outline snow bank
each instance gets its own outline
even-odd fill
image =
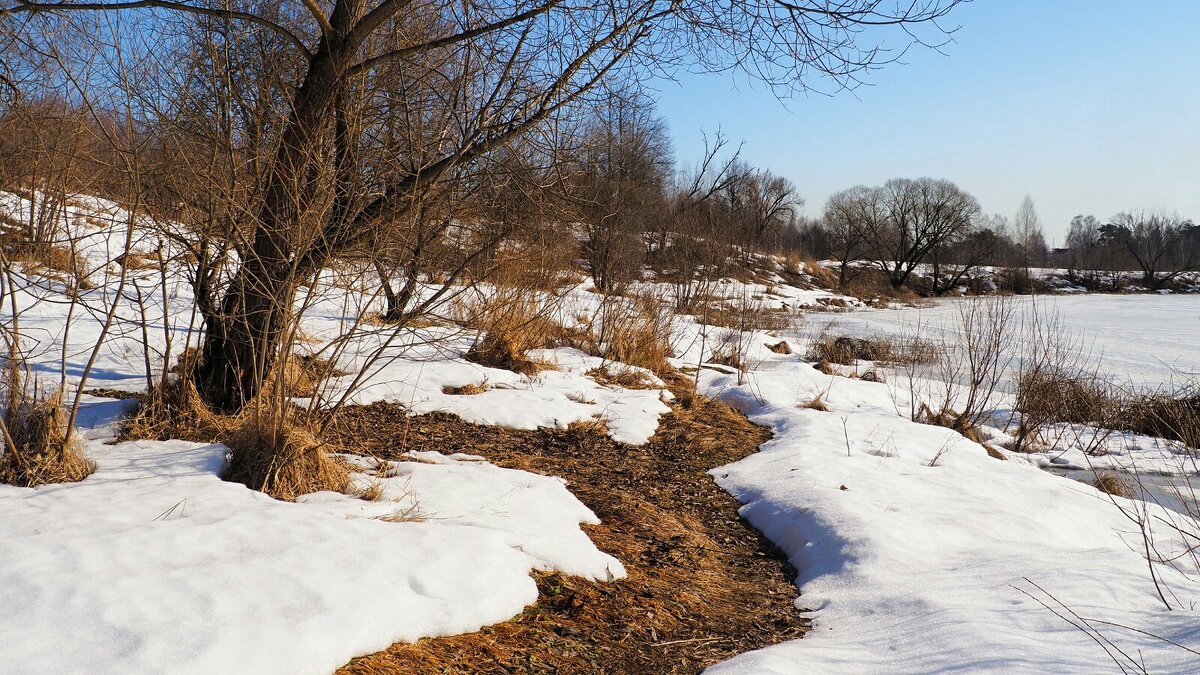
[[[171,441],[88,445],[89,457],[98,461],[98,471],[82,483],[26,489],[0,485],[0,638],[3,670],[14,672],[154,672],[325,673],[358,655],[383,649],[394,642],[470,631],[512,617],[537,598],[532,567],[607,580],[625,575],[621,563],[597,550],[577,524],[597,522],[595,516],[568,492],[561,480],[497,467],[481,461],[423,453],[420,460],[384,466],[384,502],[367,502],[328,492],[308,497],[308,503],[283,503],[217,477],[226,448]],[[419,520],[388,523],[375,517],[410,511],[413,498],[420,507]]]
[[[1168,567],[1159,570],[1183,610],[1166,612],[1147,573],[1137,528],[1105,497],[1091,487],[1046,473],[1025,463],[995,461],[979,446],[946,429],[913,423],[897,414],[887,385],[825,376],[795,358],[777,358],[739,387],[730,376],[706,374],[706,388],[774,430],[775,438],[754,455],[712,472],[719,484],[743,502],[742,514],[786,552],[799,571],[797,606],[815,612],[815,629],[803,639],[745,654],[711,668],[712,673],[887,672],[932,672],[978,670],[1093,672],[1115,668],[1104,649],[1017,589],[1039,594],[1031,580],[1084,616],[1118,623],[1192,645],[1200,644],[1200,625],[1193,607],[1200,603],[1200,582]],[[1110,627],[1104,632],[1131,654],[1141,654],[1151,671],[1194,672],[1200,657],[1136,632]],[[796,407],[821,392],[830,413]]]

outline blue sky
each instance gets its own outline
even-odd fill
[[[915,48],[903,60],[869,75],[872,85],[832,96],[812,95],[780,101],[762,85],[726,75],[687,75],[655,85],[661,114],[669,121],[678,159],[687,164],[699,159],[701,132],[719,129],[734,141],[744,140],[743,157],[791,179],[807,202],[804,213],[818,216],[829,193],[857,184],[877,184],[893,177],[931,176],[950,179],[977,197],[986,212],[1013,216],[1026,193],[1033,197],[1048,239],[1061,244],[1071,216],[1087,212],[1103,219],[1129,208],[1163,208],[1200,221],[1200,0],[1123,3],[1108,0],[979,0],[956,8],[949,23],[962,25],[942,54]]]

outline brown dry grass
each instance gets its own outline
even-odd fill
[[[40,485],[81,481],[95,471],[95,466],[85,458],[83,445],[77,434],[68,435],[67,419],[63,407],[62,392],[39,399],[21,396],[7,412],[5,422],[14,446],[4,447],[0,460],[0,482],[23,487],[35,487]]]
[[[463,324],[483,333],[465,355],[466,359],[481,365],[509,370],[530,376],[548,367],[545,363],[531,359],[527,354],[531,350],[548,347],[558,339],[562,329],[552,320],[552,312],[548,306],[532,297],[529,290],[517,288],[499,288],[492,297],[465,305],[463,309]]]
[[[608,366],[588,370],[585,375],[591,378],[599,384],[607,386],[615,386],[627,389],[638,389],[645,390],[658,388],[658,386],[646,372],[642,371]]]
[[[769,350],[777,354],[789,355],[793,353],[791,347],[788,342],[782,340],[772,345],[766,345]]]
[[[882,299],[893,300],[901,302],[917,302],[921,297],[907,285],[896,288],[891,285],[886,275],[876,268],[872,267],[865,267],[858,270],[853,279],[848,282],[846,291],[848,294],[868,302]]]
[[[183,439],[199,442],[215,442],[234,425],[230,418],[213,411],[205,404],[190,378],[182,377],[169,382],[164,386],[154,387],[141,396],[141,404],[135,412],[125,420],[119,436],[121,440],[150,439],[156,440]]]
[[[670,345],[671,326],[674,314],[668,304],[652,296],[635,296],[626,303],[610,303],[601,313],[598,321],[600,349],[600,356],[660,373],[670,370],[667,359],[673,355]]]
[[[295,354],[285,360],[280,366],[281,372],[276,375],[275,382],[281,381],[288,395],[300,398],[308,398],[316,395],[321,384],[325,379],[345,374],[340,370],[331,361],[312,354]]]
[[[1093,487],[1105,493],[1116,496],[1132,499],[1136,497],[1136,493],[1132,485],[1117,473],[1112,471],[1103,471],[1098,473],[1092,483]]]
[[[279,499],[290,501],[302,495],[325,490],[345,492],[349,479],[349,471],[345,466],[331,458],[324,450],[324,444],[303,425],[289,416],[279,419],[274,415],[262,416],[252,413],[243,417],[240,424],[224,439],[230,449],[229,460],[223,477],[227,480],[241,483]]]
[[[851,365],[858,361],[887,361],[895,359],[897,351],[891,341],[881,338],[863,338],[833,334],[824,329],[813,342],[808,357],[813,360],[844,365]]]
[[[443,393],[449,395],[476,395],[484,393],[488,389],[486,384],[478,383],[472,383],[460,386],[445,385],[442,389]]]
[[[522,431],[468,424],[454,417],[439,414],[401,419],[399,407],[381,404],[343,409],[334,424],[348,450],[397,456],[407,448],[478,453],[500,465],[564,477],[575,494],[603,520],[601,525],[584,527],[595,543],[625,562],[630,577],[611,583],[593,582],[553,573],[538,573],[539,602],[511,620],[473,633],[403,644],[349,662],[341,673],[693,673],[736,654],[801,636],[808,625],[792,605],[794,572],[779,551],[738,517],[738,503],[716,485],[706,471],[749,454],[770,435],[724,405],[683,392],[650,444],[638,448],[618,444],[590,429]]]
[[[55,278],[68,283],[72,283],[82,288],[90,288],[90,283],[87,277],[87,264],[83,257],[76,254],[70,247],[63,245],[28,241],[22,237],[6,233],[0,236],[0,245],[9,261],[23,263],[27,273]]]
[[[756,302],[741,306],[724,303],[711,304],[696,314],[698,320],[702,321],[708,325],[745,331],[782,331],[791,327],[794,319],[787,309]]]
[[[313,435],[303,412],[271,394],[279,384],[268,384],[259,398],[251,402],[238,414],[225,414],[209,409],[189,377],[178,377],[164,386],[154,388],[142,396],[142,405],[123,425],[120,436],[122,440],[149,438],[157,440],[180,439],[202,442],[220,442],[226,444],[230,450],[224,478],[263,492],[275,498],[290,501],[303,494],[323,490],[346,491],[349,475],[346,468],[328,456],[322,443]],[[297,357],[292,362],[326,369],[328,364],[322,360]],[[189,358],[186,353],[182,358],[187,368]],[[275,377],[286,377],[286,368]],[[284,382],[290,388],[297,384]]]
[[[804,403],[801,407],[823,412],[829,412],[829,408],[820,395],[818,395],[806,403]]]

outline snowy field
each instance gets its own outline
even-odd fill
[[[1013,296],[1017,306],[1016,320],[1028,322],[1033,316],[1056,320],[1066,333],[1080,340],[1082,344],[1111,376],[1137,384],[1155,386],[1200,377],[1200,295],[1088,295]],[[810,313],[805,315],[805,329],[813,335],[827,325],[836,332],[864,336],[876,335],[899,336],[911,334],[919,328],[926,335],[931,331],[957,333],[958,305],[972,299],[941,299],[919,308],[873,309],[844,313]],[[1013,340],[1011,350],[1018,355],[1027,347],[1024,340]]]
[[[579,525],[597,520],[558,478],[499,468],[471,456],[412,453],[398,463],[351,459],[356,484],[379,484],[383,498],[372,503],[343,494],[317,493],[286,504],[219,478],[227,448],[179,441],[111,443],[114,426],[130,403],[86,396],[78,421],[98,471],[81,482],[30,489],[0,484],[0,672],[195,672],[322,673],[399,640],[465,632],[508,619],[538,597],[531,570],[554,570],[603,581],[620,579],[627,564],[597,549]],[[676,317],[673,365],[699,374],[702,391],[726,401],[775,433],[761,451],[710,474],[743,504],[743,516],[782,548],[798,569],[796,607],[813,614],[816,628],[803,639],[742,655],[711,669],[717,673],[1045,671],[1074,672],[1200,672],[1200,568],[1188,550],[1200,531],[1173,511],[1104,494],[1088,485],[1044,471],[1052,452],[1000,462],[959,433],[909,420],[901,386],[821,373],[800,354],[769,351],[780,337],[757,332],[739,336],[751,373],[707,362],[727,335]],[[309,402],[389,400],[419,412],[446,411],[475,422],[529,428],[600,419],[617,440],[641,444],[653,435],[671,397],[656,379],[639,391],[599,382],[587,374],[605,363],[578,350],[561,348],[534,354],[558,367],[530,376],[471,363],[462,356],[476,336],[441,325],[402,335],[368,327],[346,339],[338,338],[374,301],[329,282],[312,301],[302,326],[308,350],[325,350],[346,371],[365,367],[363,381],[336,376]],[[1200,369],[1195,337],[1200,323],[1200,297],[1136,296],[1039,297],[1038,305],[1085,338],[1114,376],[1158,384]],[[179,352],[192,319],[190,293],[176,271],[162,291],[155,271],[134,274],[156,317],[146,334],[128,303],[99,349],[89,387],[144,388],[147,359],[160,368],[167,334]],[[35,279],[35,287],[17,293],[24,327],[37,341],[34,369],[49,382],[77,383],[100,336],[101,313],[73,311],[61,283]],[[87,221],[102,213],[119,226],[122,212],[112,203],[82,200],[70,223],[94,272],[81,297],[100,307],[117,297],[114,230]],[[856,333],[903,333],[916,327],[952,326],[956,300],[924,308],[806,315],[808,335],[828,321]],[[1138,454],[1111,455],[1114,466],[1132,457],[1182,461],[1188,454],[1150,438],[1134,438]],[[595,313],[599,296],[582,285],[566,292],[564,314]],[[769,301],[794,310],[829,293],[781,287]],[[1173,560],[1148,562],[1144,535]],[[1061,447],[1059,470],[1072,471],[1079,458]],[[0,194],[0,208],[22,209],[19,199]],[[465,384],[483,389],[471,397],[451,393]],[[1025,314],[1035,311],[1031,299],[1018,299]],[[1066,608],[1091,621],[1080,628]],[[818,396],[826,411],[807,407]]]
[[[1194,673],[1200,670],[1200,571],[1185,552],[1189,545],[1167,522],[1196,535],[1195,523],[1156,505],[1145,505],[1151,533],[1162,550],[1182,556],[1173,564],[1153,563],[1172,610],[1167,611],[1147,570],[1140,527],[1127,516],[1140,505],[1044,471],[1027,462],[994,460],[980,445],[944,428],[914,423],[897,413],[893,390],[886,384],[823,375],[797,356],[772,356],[740,386],[732,376],[711,374],[705,380],[710,391],[775,431],[775,437],[756,454],[710,473],[744,504],[741,514],[787,552],[799,572],[797,607],[814,612],[815,629],[804,638],[740,656],[709,670],[719,674],[1005,672],[1142,672]],[[1055,614],[1071,617],[1066,607],[1092,622],[1086,632]],[[830,411],[803,408],[818,393]]]

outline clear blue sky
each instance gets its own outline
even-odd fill
[[[1129,208],[1163,208],[1200,221],[1200,0],[1137,2],[1102,0],[980,0],[957,7],[949,23],[962,25],[942,54],[914,47],[903,61],[870,74],[870,86],[832,96],[810,95],[781,102],[762,85],[726,75],[688,75],[656,84],[660,111],[670,124],[678,159],[688,165],[700,157],[700,132],[720,129],[734,141],[744,140],[743,157],[793,180],[806,202],[805,215],[819,215],[829,193],[858,184],[877,184],[893,177],[933,176],[954,181],[978,198],[985,212],[1013,216],[1026,193],[1033,198],[1048,239],[1061,244],[1071,217],[1082,212],[1104,219]]]

